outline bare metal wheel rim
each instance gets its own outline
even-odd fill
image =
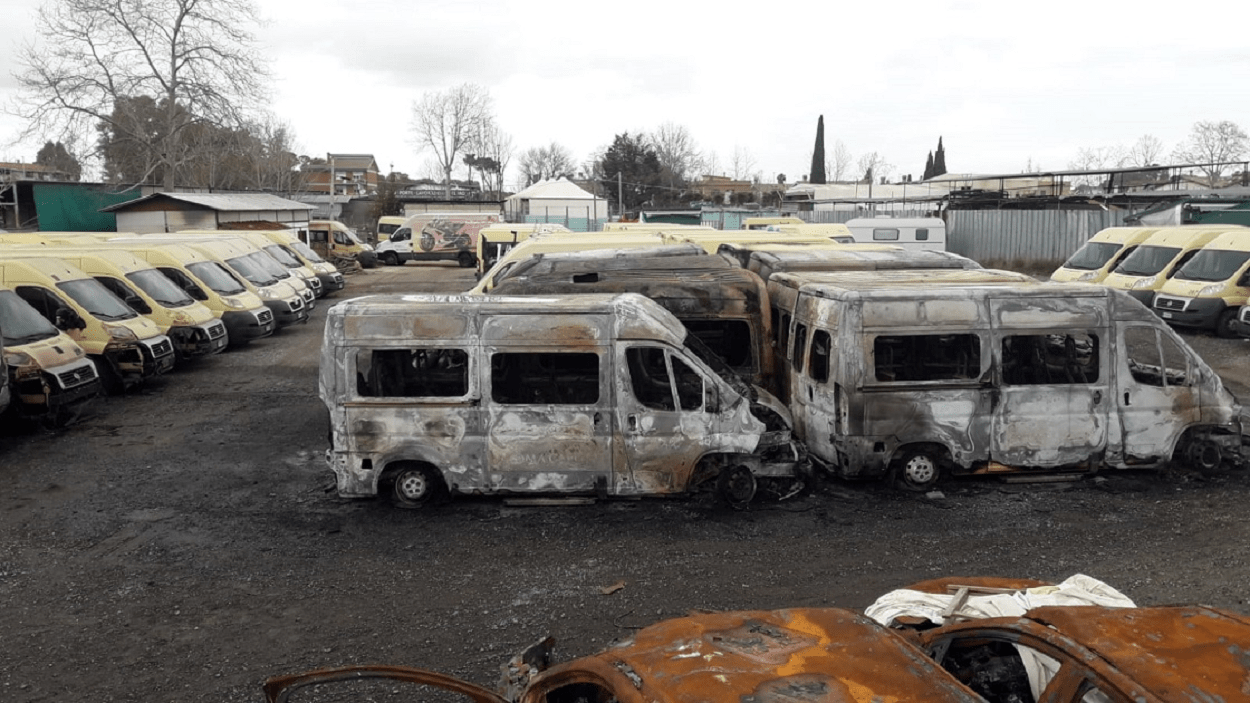
[[[909,481],[916,484],[925,484],[934,480],[937,476],[938,469],[935,463],[929,456],[918,455],[910,458],[903,467],[904,477]]]
[[[428,479],[422,471],[407,471],[398,478],[396,485],[397,492],[404,498],[410,500],[419,500],[427,495],[431,488],[430,484]]]

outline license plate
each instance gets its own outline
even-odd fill
[[[1161,317],[1165,319],[1169,319],[1173,317],[1173,314],[1169,312],[1161,312]]]

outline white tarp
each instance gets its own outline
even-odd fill
[[[978,594],[971,590],[965,602],[953,612],[953,617],[960,619],[979,619],[1001,617],[1019,617],[1032,608],[1047,606],[1097,606],[1130,608],[1136,607],[1133,601],[1106,583],[1082,574],[1075,574],[1058,585],[1037,587],[1008,593]],[[956,598],[956,594],[935,594],[905,589],[900,589],[885,594],[865,610],[866,615],[886,626],[890,626],[900,617],[923,618],[941,626],[945,620],[943,614]],[[1035,700],[1059,668],[1059,662],[1029,648],[1017,646],[1017,649],[1028,675]],[[1092,691],[1084,697],[1085,703],[1101,703],[1107,700],[1100,692]]]

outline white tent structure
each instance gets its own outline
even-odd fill
[[[507,220],[514,222],[552,222],[564,224],[574,230],[597,229],[588,227],[577,227],[572,225],[590,221],[602,222],[608,218],[608,201],[591,193],[563,177],[558,179],[540,181],[507,198],[505,205]]]

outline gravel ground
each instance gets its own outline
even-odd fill
[[[1250,613],[1244,584],[1250,581],[1247,473],[1200,476],[1186,471],[1112,472],[1066,484],[1005,484],[980,480],[953,482],[933,496],[906,495],[874,485],[831,483],[792,501],[733,513],[709,497],[613,502],[577,507],[510,507],[497,500],[461,500],[426,511],[398,511],[381,501],[341,501],[324,464],[325,412],[315,393],[320,329],[330,300],[321,301],[310,323],[171,375],[137,393],[100,402],[93,414],[69,430],[0,436],[0,701],[261,701],[260,684],[269,675],[351,663],[407,663],[493,686],[499,663],[547,633],[557,638],[562,659],[590,653],[646,624],[693,610],[825,605],[861,609],[886,590],[940,575],[989,575],[1059,580],[1080,571],[1108,582],[1142,604],[1198,602]],[[347,293],[466,289],[472,274],[451,265],[412,265],[352,275]],[[1193,334],[1186,338],[1242,398],[1250,398],[1247,342]]]

